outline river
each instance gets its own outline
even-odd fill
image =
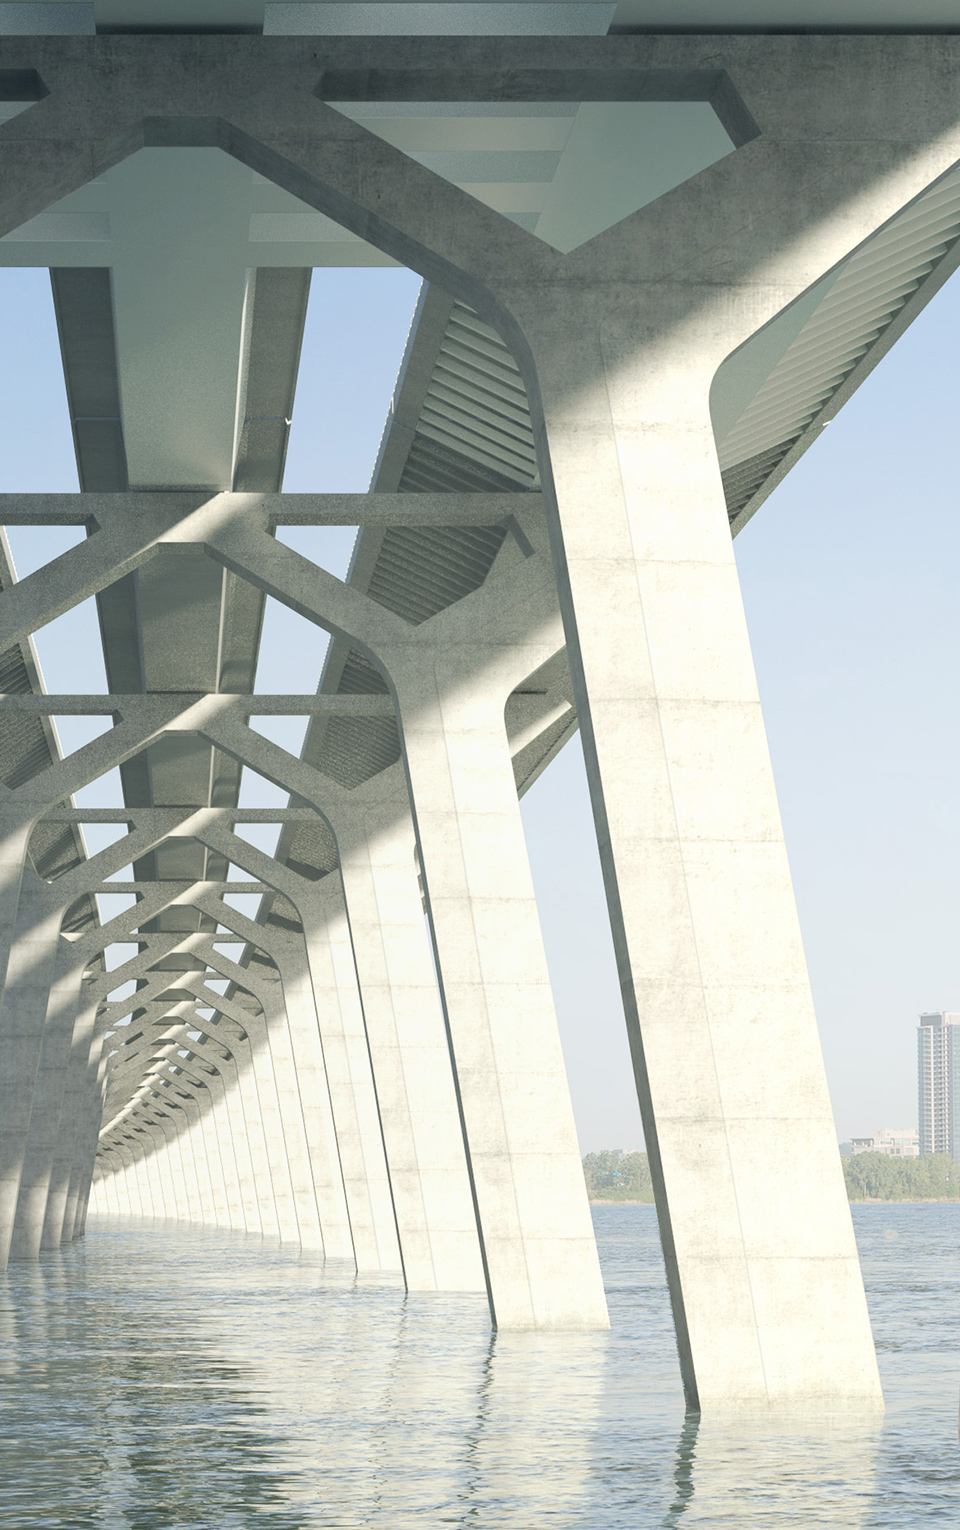
[[[112,1530],[359,1530],[439,1530],[443,1527],[591,1530],[712,1527],[753,1530],[825,1526],[877,1530],[960,1524],[960,1456],[956,1418],[960,1386],[960,1203],[853,1207],[887,1401],[883,1423],[696,1422],[685,1419],[655,1220],[651,1206],[594,1207],[612,1321],[610,1334],[490,1337],[483,1300],[451,1296],[406,1298],[394,1280],[358,1285],[348,1272],[276,1243],[180,1225],[91,1218],[86,1240],[0,1278],[0,1526]]]

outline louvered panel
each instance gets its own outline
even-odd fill
[[[46,880],[52,880],[80,864],[83,858],[80,851],[78,838],[71,826],[41,820],[32,833],[29,844],[29,854],[39,874]]]
[[[925,262],[921,267],[913,266],[909,274],[853,306],[827,310],[820,321],[804,331],[789,353],[791,371],[796,372],[804,366],[828,356],[836,358],[844,344],[853,347],[868,342],[870,330],[887,323],[890,317],[919,286],[933,268],[933,262]],[[776,370],[784,366],[785,357]]]
[[[400,492],[435,491],[459,492],[496,491],[518,491],[531,486],[527,480],[521,482],[518,476],[507,476],[504,472],[476,461],[472,461],[462,453],[424,435],[418,435],[414,440],[399,486]]]
[[[883,290],[936,261],[955,235],[958,219],[956,214],[947,224],[946,230],[939,227],[931,231],[931,237],[920,250],[913,244],[906,244],[901,248],[891,250],[882,260],[874,259],[864,264],[851,262],[850,268],[825,297],[818,318],[832,309],[841,309],[847,313],[872,293]]]
[[[462,367],[468,376],[474,373],[479,380],[487,379],[508,395],[523,391],[522,381],[511,357],[492,331],[488,331],[489,338],[454,321],[448,329],[440,350],[441,361],[452,368]]]
[[[795,441],[780,442],[772,449],[737,464],[721,473],[728,513],[733,517],[747,504]]]
[[[399,760],[401,751],[397,725],[393,718],[331,718],[324,734],[320,769],[345,789],[353,789]]]
[[[442,440],[446,444],[470,457],[488,461],[498,469],[515,474],[524,481],[530,481],[532,450],[506,432],[487,427],[466,409],[444,401],[438,406],[431,401],[424,409],[417,427],[419,433]]]
[[[870,347],[864,345],[848,356],[845,363],[826,376],[819,375],[806,380],[801,387],[791,388],[787,397],[772,399],[769,408],[750,418],[747,428],[728,437],[719,453],[721,468],[725,469],[742,459],[747,446],[757,446],[757,452],[766,451],[789,437],[795,439],[841,384],[849,371]]]
[[[460,375],[467,381],[473,381],[479,386],[491,388],[508,399],[517,394],[519,379],[515,371],[500,364],[495,357],[491,357],[469,344],[467,339],[456,339],[450,338],[445,340],[440,353],[440,362],[451,375]]]
[[[728,507],[732,515],[742,510],[906,302],[916,292],[960,235],[960,173],[954,173],[874,238],[869,245],[852,257],[817,309],[718,446]]]
[[[429,619],[438,603],[441,610],[452,604],[465,593],[464,586],[468,583],[475,589],[484,577],[483,570],[475,571],[466,560],[458,567],[431,556],[415,575],[406,559],[382,559],[378,569],[378,580],[380,603],[394,610],[401,602],[410,614],[409,619],[417,623]]]
[[[918,283],[912,282],[883,297],[863,312],[857,325],[840,323],[831,337],[831,314],[827,314],[818,328],[816,347],[795,344],[771,373],[765,384],[724,442],[723,456],[729,458],[735,446],[745,440],[761,449],[768,444],[762,437],[764,421],[786,418],[789,425],[810,417],[812,396],[825,379],[835,388],[906,299],[916,290]]]
[[[506,533],[503,527],[482,528],[390,528],[385,535],[368,590],[369,596],[408,621],[418,623],[446,608],[482,584],[501,546]]]
[[[336,844],[330,828],[319,818],[316,824],[298,825],[292,837],[290,853],[287,863],[293,869],[311,868],[314,876],[323,875],[335,869],[338,863]]]
[[[806,379],[814,380],[837,373],[844,373],[852,359],[859,357],[885,325],[899,306],[898,297],[907,298],[918,288],[919,283],[911,283],[902,293],[881,305],[871,305],[870,311],[859,317],[855,324],[837,326],[837,332],[833,333],[826,329],[795,358],[795,363],[784,376],[783,390],[789,387],[796,391],[801,390]],[[770,395],[770,401],[765,405],[759,395],[753,406],[759,415],[765,408],[771,413],[776,407],[776,399],[781,395],[779,391]]]
[[[423,461],[418,458],[409,462],[405,470],[399,487],[402,492],[420,493],[441,492],[463,492],[464,488],[463,480],[455,469],[431,460],[423,453]],[[467,488],[474,488],[483,485],[471,484]]]
[[[351,649],[344,665],[338,690],[339,694],[352,695],[375,694],[388,694],[388,686],[380,673],[363,655]]]
[[[435,404],[438,400],[448,402],[455,408],[464,409],[468,404],[471,417],[494,431],[503,433],[529,452],[533,450],[533,434],[528,415],[519,413],[516,409],[509,413],[504,409],[496,407],[498,402],[494,394],[465,385],[457,391],[445,383],[442,373],[438,371],[431,386],[431,396]]]
[[[473,311],[458,302],[454,308],[442,349],[449,344],[463,343],[475,354],[483,356],[498,368],[519,378],[519,372],[513,357],[494,329],[488,325]]]
[[[10,713],[3,716],[0,731],[0,777],[7,788],[14,789],[31,780],[52,763],[49,745],[37,718]]]
[[[532,429],[522,381],[512,357],[496,333],[468,308],[455,303],[419,408],[419,417],[398,483],[399,492],[522,492],[534,486],[537,471]],[[503,527],[388,528],[382,537],[366,586],[366,594],[413,625],[428,619],[482,586],[503,543],[507,528]],[[312,755],[319,769],[350,790],[400,759],[400,739],[394,719],[326,719]],[[363,656],[351,649],[343,663],[336,689],[339,694],[387,694],[384,678]],[[299,828],[289,838],[284,853],[289,862],[328,871],[322,860],[322,846]]]
[[[455,434],[463,433],[464,439],[477,441],[494,456],[501,456],[529,476],[534,454],[531,431],[526,438],[510,421],[494,419],[489,411],[480,413],[477,405],[465,397],[452,397],[445,389],[443,394],[435,393],[425,406],[420,423],[420,427],[427,421],[452,427]]]
[[[511,422],[515,430],[529,429],[529,414],[525,394],[513,387],[508,379],[500,379],[464,366],[449,356],[441,355],[431,381],[427,397],[435,397],[441,388],[448,387],[454,395],[493,410],[498,415]]]
[[[936,262],[929,260],[919,264],[912,263],[909,271],[879,291],[875,288],[863,295],[859,302],[826,309],[823,315],[804,329],[791,348],[792,358],[798,365],[808,358],[822,354],[832,341],[836,346],[844,340],[862,336],[871,323],[880,322],[921,284]],[[940,257],[945,252],[945,247],[938,252]]]
[[[460,337],[446,339],[438,354],[434,376],[441,377],[448,372],[465,383],[489,392],[508,407],[522,414],[526,412],[526,398],[523,382],[511,359],[504,354],[503,359],[475,347],[470,342],[470,335],[465,333]]]
[[[529,463],[503,449],[502,443],[486,440],[464,423],[437,416],[426,410],[417,427],[418,435],[437,442],[512,479],[519,485],[528,486],[530,479]]]
[[[950,247],[960,232],[960,175],[953,175],[900,217],[853,258],[721,444],[720,456],[725,478],[730,487],[730,507],[741,500],[744,475],[730,476],[739,463],[748,468],[747,477],[753,478],[762,460],[772,457],[771,466],[785,453]]]
[[[949,242],[952,236],[951,232],[960,217],[960,184],[954,183],[949,193],[938,198],[931,196],[929,208],[912,216],[905,215],[887,230],[883,231],[852,259],[849,268],[852,278],[877,268],[884,268],[902,252],[930,247],[938,235]]]

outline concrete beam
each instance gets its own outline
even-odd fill
[[[208,701],[218,714],[239,715],[246,718],[261,716],[295,716],[328,713],[335,715],[374,717],[393,715],[393,703],[389,697],[357,695],[253,696],[190,692],[186,693],[164,693],[164,698],[174,710],[178,707],[185,711],[201,700]],[[72,715],[112,716],[118,713],[126,718],[151,717],[156,714],[156,697],[150,694],[106,695],[41,695],[0,693],[0,711],[21,711],[51,715]]]
[[[14,526],[88,526],[99,522],[101,515],[136,514],[162,506],[187,512],[204,499],[214,499],[227,509],[235,502],[238,511],[257,509],[272,530],[287,526],[473,526],[501,524],[516,512],[518,498],[525,508],[542,504],[541,494],[532,491],[521,495],[477,493],[463,494],[299,494],[219,493],[202,495],[173,491],[140,491],[121,493],[44,494],[0,493],[0,524]]]

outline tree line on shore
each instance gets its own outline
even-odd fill
[[[842,1159],[849,1200],[876,1199],[880,1200],[903,1201],[933,1199],[960,1199],[960,1168],[948,1153],[939,1153],[913,1158],[899,1158],[876,1152],[866,1152]]]
[[[900,1201],[960,1199],[960,1168],[949,1154],[941,1153],[915,1158],[899,1158],[876,1152],[866,1152],[842,1160],[848,1196],[851,1201],[870,1199]],[[585,1155],[583,1166],[588,1195],[592,1201],[653,1203],[654,1197],[647,1154],[643,1152],[624,1153],[618,1150],[605,1150]]]
[[[647,1154],[643,1152],[624,1153],[619,1150],[606,1150],[588,1154],[582,1161],[589,1199],[596,1201],[630,1201],[652,1203],[654,1198]]]

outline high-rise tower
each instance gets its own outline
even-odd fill
[[[921,1154],[947,1152],[960,1163],[960,1011],[921,1014],[918,1030],[918,1127]]]

